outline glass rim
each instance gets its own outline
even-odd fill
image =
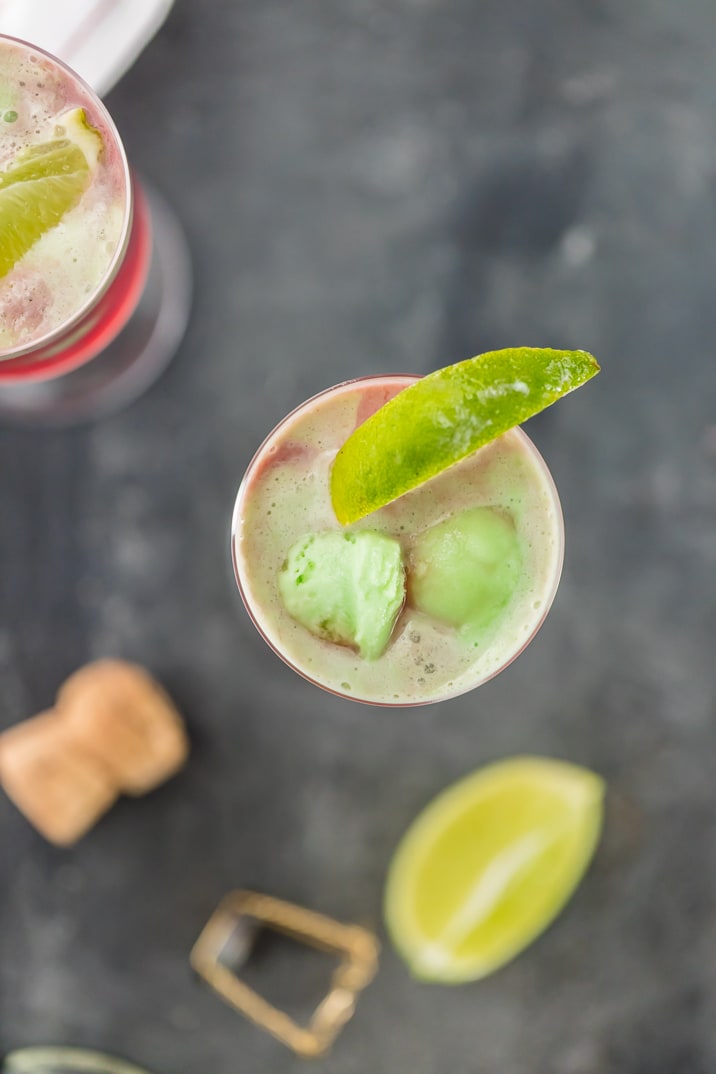
[[[121,164],[125,191],[122,230],[110,263],[96,287],[81,305],[63,322],[29,343],[7,348],[0,348],[0,363],[25,358],[31,359],[33,355],[60,341],[83,321],[111,286],[123,261],[128,247],[133,217],[133,191],[132,176],[123,142],[115,123],[103,102],[88,82],[66,63],[53,54],[30,41],[0,32],[0,42],[5,41],[29,50],[45,58],[65,72],[89,97],[94,108],[99,112],[109,134],[116,144]]]
[[[254,612],[245,587],[242,583],[242,571],[236,549],[240,525],[241,509],[251,473],[268,445],[280,430],[302,411],[323,397],[365,382],[391,380],[413,382],[423,379],[423,374],[392,374],[369,374],[340,382],[311,396],[295,407],[269,432],[253,455],[246,468],[237,492],[232,515],[230,532],[231,558],[236,585],[243,604],[255,628],[272,651],[293,671],[309,683],[336,697],[378,708],[414,708],[437,704],[466,694],[490,681],[512,664],[530,644],[543,625],[555,599],[563,570],[565,546],[564,517],[556,484],[544,458],[532,440],[520,426],[515,426],[502,435],[516,434],[526,447],[544,478],[555,521],[555,536],[557,543],[549,585],[545,589],[540,615],[518,648],[500,665],[473,682],[430,698],[406,701],[392,700],[383,701],[359,697],[318,681],[289,658],[266,632]]]
[[[63,1074],[151,1074],[148,1071],[126,1061],[105,1053],[67,1046],[34,1046],[15,1050],[5,1056],[1,1070],[3,1074],[54,1074],[53,1065]]]

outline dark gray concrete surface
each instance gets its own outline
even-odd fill
[[[0,1049],[51,1041],[106,1048],[163,1074],[274,1074],[308,1068],[197,985],[188,970],[187,951],[221,895],[234,886],[252,886],[379,929],[385,867],[404,828],[436,791],[486,761],[524,751],[569,758],[602,772],[611,786],[607,834],[588,877],[556,924],[519,960],[482,983],[447,989],[414,983],[386,941],[380,971],[330,1057],[312,1068],[334,1074],[708,1074],[716,1069],[716,808],[715,754],[716,378],[716,10],[710,0],[315,0],[179,0],[165,27],[108,99],[135,165],[168,195],[186,226],[194,256],[196,295],[190,330],[172,368],[138,405],[94,428],[52,433],[0,432],[0,727],[47,707],[65,674],[102,653],[141,660],[164,681],[187,716],[195,748],[186,772],[147,799],[121,802],[75,850],[53,850],[0,798]],[[242,611],[229,573],[228,528],[234,493],[252,451],[275,421],[307,395],[349,376],[381,370],[421,372],[489,348],[522,343],[585,347],[601,358],[603,375],[528,426],[558,480],[567,526],[567,566],[554,610],[531,648],[504,674],[472,695],[426,710],[385,712],[333,699],[298,679],[267,650]],[[314,977],[281,948],[266,962],[262,980],[277,997],[313,995]]]

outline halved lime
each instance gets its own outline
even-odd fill
[[[605,784],[599,776],[584,768],[556,760],[534,757],[517,757],[485,767],[443,792],[423,811],[404,836],[390,865],[385,898],[385,919],[392,941],[416,977],[436,982],[457,983],[484,977],[516,956],[549,925],[573,892],[592,858],[601,830]]]
[[[356,429],[340,449],[333,464],[330,481],[332,503],[337,519],[346,526],[401,496],[558,400],[600,371],[595,358],[586,352],[523,347],[490,352],[436,371],[403,390]]]
[[[78,203],[88,185],[102,148],[102,138],[98,131],[88,124],[84,109],[75,109],[59,118],[61,136],[23,149],[5,171],[0,173],[0,277],[5,275],[34,245],[48,230],[58,224],[66,213]]]

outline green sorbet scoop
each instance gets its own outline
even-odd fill
[[[479,643],[481,633],[487,630],[510,600],[518,584],[522,568],[522,556],[514,524],[509,516],[488,507],[477,507],[465,510],[428,529],[416,539],[409,558],[410,574],[410,601],[418,610],[458,629],[469,643]]]
[[[293,545],[278,578],[279,591],[288,613],[315,635],[326,640],[356,648],[362,657],[369,660],[378,658],[386,647],[405,598],[405,583],[401,547],[397,541],[375,532],[364,531],[348,534],[336,530],[306,535]]]

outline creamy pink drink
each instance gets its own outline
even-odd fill
[[[237,495],[231,545],[238,586],[249,613],[269,645],[298,673],[328,691],[360,701],[387,706],[421,705],[457,695],[484,683],[511,662],[536,634],[555,596],[563,559],[563,523],[557,492],[543,460],[527,436],[518,427],[386,506],[344,530],[336,520],[329,495],[329,470],[337,451],[355,428],[416,377],[386,376],[354,380],[323,392],[292,412],[270,435],[251,462]],[[335,626],[335,590],[343,585],[339,576],[342,541],[349,545],[346,566],[358,578],[359,597],[365,596],[355,645]],[[304,567],[316,585],[324,571],[324,590],[314,587],[310,612],[291,601],[292,585],[303,582]],[[390,615],[389,627],[380,643],[369,637],[372,622]],[[398,563],[402,597],[393,595],[396,571],[387,564],[383,544]],[[368,548],[357,566],[356,549],[364,541]],[[366,575],[366,564],[376,564],[377,581]],[[330,546],[331,564],[319,562]],[[327,608],[324,622],[321,617],[322,600]]]
[[[130,403],[151,386],[172,358],[183,335],[190,310],[191,270],[189,253],[181,227],[158,192],[146,188],[130,170],[119,135],[107,111],[92,89],[65,64],[28,42],[0,35],[0,424],[28,426],[63,426],[100,418]]]
[[[47,358],[42,347],[79,323],[111,281],[124,256],[131,220],[131,195],[127,162],[113,123],[101,103],[75,74],[47,54],[25,43],[0,36],[0,193],[4,199],[0,219],[0,241],[4,258],[0,280],[0,359],[13,360],[27,354]],[[63,176],[43,177],[43,153],[62,152],[63,140],[72,139],[74,130],[78,146],[87,148],[87,179],[67,209],[57,191]],[[27,218],[42,220],[36,240],[13,262],[14,227],[21,239],[27,226],[22,204]],[[25,180],[31,160],[37,168],[37,196],[30,192],[31,183]],[[12,185],[14,175],[23,175],[23,181]]]

